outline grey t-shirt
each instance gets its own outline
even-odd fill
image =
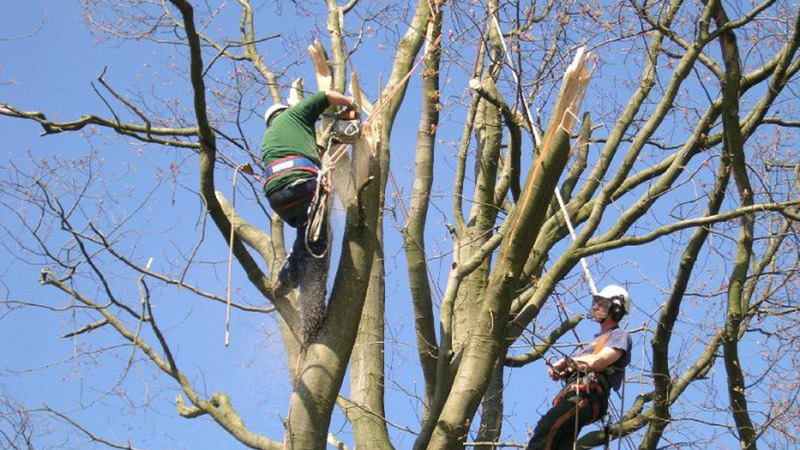
[[[595,335],[593,340],[589,343],[583,346],[576,356],[579,356],[594,353],[598,343],[602,339],[604,335],[609,335],[602,348],[611,348],[620,350],[624,352],[622,356],[604,372],[609,385],[618,391],[624,378],[625,368],[631,361],[632,340],[629,333],[625,330],[616,327]]]

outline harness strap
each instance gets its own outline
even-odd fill
[[[592,374],[592,379],[601,386],[605,392],[610,392],[610,384],[607,379],[605,373],[601,372],[596,372]]]
[[[604,347],[611,333],[607,333],[600,337],[600,338],[596,343],[595,347],[593,351],[593,354],[597,354],[601,352]]]
[[[578,393],[582,392],[588,394],[593,391],[599,394],[607,392],[606,385],[597,379],[592,378],[588,377],[581,377],[577,379],[563,388],[553,401],[553,406],[557,405],[565,397],[572,393]]]
[[[309,201],[313,198],[314,194],[312,193],[307,195],[292,202],[279,206],[273,208],[274,210],[279,211],[284,211],[291,208]]]
[[[599,338],[595,345],[595,347],[592,353],[596,355],[601,352],[610,336],[611,333],[607,333]],[[598,374],[610,375],[619,370],[613,365],[609,366]],[[607,387],[608,383],[603,376],[603,381]]]
[[[294,171],[304,171],[316,175],[319,171],[319,165],[311,159],[300,156],[290,156],[273,161],[266,166],[265,173],[265,178],[264,185],[266,186],[271,180],[280,175]]]

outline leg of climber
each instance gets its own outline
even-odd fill
[[[538,422],[533,435],[526,450],[572,450],[575,440],[579,434],[582,427],[597,420],[605,414],[608,402],[606,395],[593,389],[588,392],[584,389],[576,393],[573,385],[566,391],[562,391],[564,395],[556,403]],[[576,417],[578,422],[576,427]]]
[[[306,224],[308,220],[308,209],[313,197],[316,187],[316,178],[305,178],[297,181],[268,195],[268,199],[272,208],[286,224],[296,229],[297,233],[293,247],[280,270],[278,276],[278,285],[275,292],[279,295],[284,295],[292,289],[296,288],[299,282],[300,273],[304,270],[302,265],[307,259],[307,251],[304,240]]]

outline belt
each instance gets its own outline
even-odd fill
[[[566,385],[553,400],[553,404],[554,406],[560,402],[562,398],[569,394],[577,391],[580,392],[589,393],[593,391],[599,394],[603,394],[609,392],[609,386],[608,382],[602,374],[596,373],[589,373],[587,374],[582,374],[569,380]]]
[[[288,172],[297,171],[302,171],[317,175],[319,168],[318,164],[311,159],[300,156],[290,156],[273,161],[269,163],[265,171],[265,178],[264,185],[266,186],[271,180],[277,176],[282,175]]]

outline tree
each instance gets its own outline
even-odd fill
[[[342,444],[331,426],[337,405],[344,412],[356,448],[488,448],[527,440],[507,408],[509,373],[542,372],[542,359],[559,355],[583,318],[581,302],[591,290],[577,265],[588,257],[598,281],[626,283],[633,293],[644,356],[627,376],[641,391],[612,421],[609,436],[649,450],[667,445],[704,447],[721,436],[748,448],[796,445],[798,376],[789,370],[796,356],[800,165],[793,151],[800,9],[786,2],[743,3],[625,2],[610,4],[422,0],[409,5],[378,2],[275,3],[105,0],[81,2],[87,23],[101,39],[168,51],[169,89],[147,85],[119,91],[103,72],[92,86],[109,113],[56,121],[47,107],[0,104],[0,115],[38,124],[46,135],[84,134],[87,151],[77,159],[38,154],[8,162],[3,183],[4,244],[11,254],[9,265],[41,268],[40,282],[59,302],[21,300],[15,284],[7,282],[7,321],[29,308],[44,308],[69,317],[75,362],[94,360],[119,378],[99,394],[125,396],[130,371],[141,370],[177,391],[177,413],[186,420],[204,417],[249,448],[320,448]],[[301,340],[298,295],[275,296],[273,281],[285,254],[282,223],[267,210],[257,181],[241,174],[244,162],[259,166],[260,116],[265,98],[275,101],[303,96],[303,80],[289,80],[305,67],[307,44],[319,87],[353,92],[367,117],[361,138],[335,170],[342,210],[328,308],[320,333],[308,343]],[[233,324],[273,318],[279,331],[291,389],[281,419],[282,435],[259,432],[270,419],[235,407],[247,397],[236,398],[210,384],[226,366],[195,354],[208,351],[188,330],[210,327],[206,314],[227,302],[236,311]],[[413,332],[423,384],[415,403],[420,419],[405,429],[391,418],[399,396],[387,391],[387,299],[410,298],[414,317],[403,317]],[[98,136],[128,141],[144,154],[166,155],[175,161],[148,186],[130,185],[123,172],[98,145]],[[307,36],[262,18],[286,9],[307,21]],[[414,149],[414,175],[392,178],[402,167],[390,157]],[[402,246],[407,275],[386,268],[396,246]],[[592,430],[579,439],[584,447],[602,446],[607,436]],[[389,77],[377,75],[375,42],[394,50],[380,60]],[[73,417],[48,407],[39,411],[86,431]],[[445,228],[449,256],[433,256],[427,242],[442,243]],[[96,432],[83,431],[92,441],[116,446]],[[445,191],[451,211],[439,204],[437,188]],[[408,138],[411,118],[418,121],[415,143]],[[528,407],[519,413],[530,424],[537,414]],[[206,299],[188,319],[191,299]],[[430,264],[437,260],[446,266],[441,277]],[[274,54],[279,42],[291,57]],[[570,237],[565,215],[578,232]],[[193,207],[198,219],[186,220]]]

